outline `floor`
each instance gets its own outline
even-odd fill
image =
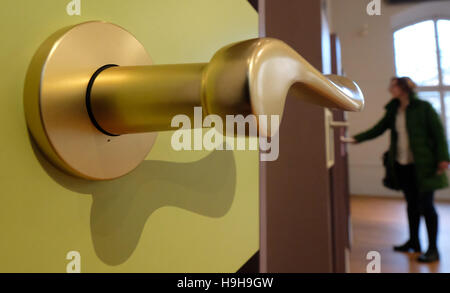
[[[366,266],[370,261],[366,260],[366,256],[369,251],[378,251],[381,256],[381,272],[387,273],[428,272],[450,272],[450,202],[438,202],[436,206],[439,214],[439,237],[438,241],[441,257],[441,261],[433,264],[421,264],[415,261],[417,254],[407,254],[394,252],[391,246],[403,243],[408,237],[406,213],[406,209],[404,201],[400,199],[387,198],[367,197],[357,196],[359,197],[352,197],[351,204],[352,230],[352,248],[350,256],[350,272],[366,272]],[[425,224],[422,219],[420,230],[422,249],[427,248],[427,240]]]

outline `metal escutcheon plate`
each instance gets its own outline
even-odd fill
[[[32,60],[26,79],[24,94],[25,113],[29,129],[40,148],[52,162],[68,173],[90,180],[109,180],[125,175],[137,167],[147,156],[156,138],[156,133],[132,134],[117,136],[109,136],[102,133],[92,124],[87,111],[85,99],[88,82],[97,69],[108,64],[124,66],[151,65],[152,61],[142,44],[130,33],[118,26],[102,22],[89,22],[60,30],[45,41]]]

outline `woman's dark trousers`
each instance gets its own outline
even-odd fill
[[[419,244],[419,225],[421,216],[423,215],[425,219],[427,229],[429,244],[428,249],[437,249],[438,216],[434,204],[434,192],[419,192],[418,187],[414,164],[402,165],[397,163],[396,165],[399,182],[407,203],[407,210],[409,226],[410,240],[409,240],[411,244]]]

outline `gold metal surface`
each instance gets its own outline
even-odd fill
[[[24,92],[24,101],[27,123],[31,133],[40,148],[50,160],[68,173],[91,180],[105,180],[119,177],[131,171],[144,160],[151,148],[156,137],[156,133],[145,133],[112,137],[104,134],[97,130],[90,120],[85,101],[87,84],[95,71],[104,65],[111,64],[126,66],[151,65],[151,60],[144,47],[129,33],[116,25],[100,22],[89,22],[60,30],[43,43],[34,57],[28,72]]]
[[[180,114],[185,114],[193,119],[194,107],[201,107],[202,74],[205,64],[181,64],[179,65],[162,65],[128,67],[114,67],[103,70],[95,80],[91,93],[91,101],[92,109],[95,119],[106,132],[113,134],[137,133],[172,130],[171,121],[174,116]]]
[[[360,111],[364,104],[363,95],[356,83],[345,77],[333,75],[324,76],[284,42],[269,38],[260,38],[236,43],[225,47],[218,51],[209,63],[201,64],[193,64],[126,67],[117,67],[106,69],[95,80],[92,91],[92,110],[96,120],[103,129],[114,134],[136,133],[171,129],[170,122],[174,115],[181,114],[192,116],[194,106],[202,106],[204,114],[216,114],[224,118],[228,115],[246,114],[265,115],[282,115],[288,90],[292,90],[298,98],[313,104],[350,111]],[[267,125],[259,125],[259,135],[270,136],[278,130],[270,128],[270,121]]]
[[[287,94],[291,90],[298,98],[313,104],[350,111],[360,111],[364,104],[363,96],[356,83],[344,77],[332,75],[324,76],[291,48],[279,40],[267,38],[249,40],[229,45],[218,51],[209,63],[198,64],[154,65],[144,48],[130,33],[115,25],[102,22],[89,22],[61,30],[49,38],[37,52],[30,66],[26,82],[24,96],[26,118],[31,133],[48,158],[61,168],[74,175],[93,180],[104,180],[116,178],[130,172],[144,159],[154,143],[157,131],[170,130],[172,117],[181,113],[193,118],[193,107],[202,107],[204,115],[216,114],[224,118],[228,115],[282,115]],[[270,129],[270,120],[264,120],[268,125],[259,125],[259,135],[272,136],[278,129]],[[104,65],[118,65],[103,70]]]

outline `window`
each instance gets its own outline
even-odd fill
[[[408,76],[414,80],[418,86],[418,94],[420,98],[431,103],[441,117],[449,139],[450,146],[450,45],[450,18],[448,19],[432,19],[416,23],[402,28],[394,32],[395,63],[397,76]]]

